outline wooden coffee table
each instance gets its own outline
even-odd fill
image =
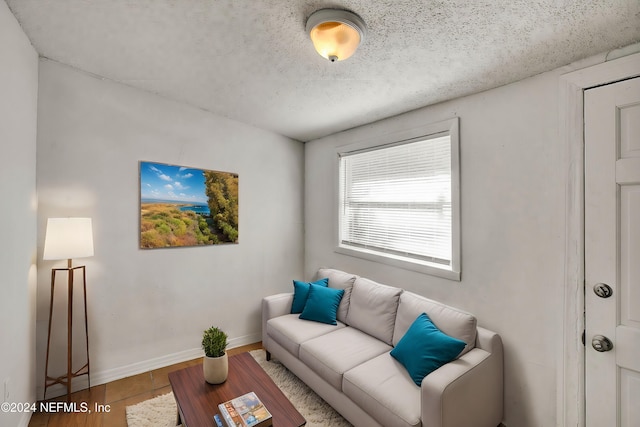
[[[203,369],[202,364],[169,373],[169,380],[176,400],[178,411],[177,425],[181,423],[186,427],[199,427],[216,426],[213,416],[219,412],[217,405],[249,392],[255,392],[273,416],[273,427],[298,427],[306,425],[306,421],[266,373],[249,353],[242,353],[229,357],[229,374],[227,379],[224,383],[217,385],[212,385],[205,382],[203,375]]]

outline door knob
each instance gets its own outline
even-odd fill
[[[593,337],[592,341],[592,345],[595,350],[599,352],[605,352],[609,351],[613,349],[613,343],[606,337],[601,335],[597,335]]]
[[[593,289],[595,294],[598,296],[602,298],[608,298],[613,294],[613,290],[612,289],[609,285],[602,283],[597,283],[594,287]]]

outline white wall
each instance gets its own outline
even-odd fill
[[[40,231],[37,238],[42,248],[46,218],[60,216],[88,216],[93,218],[95,256],[74,262],[87,265],[90,352],[93,384],[101,383],[175,361],[201,355],[200,344],[203,329],[214,324],[221,327],[230,335],[230,347],[261,340],[261,297],[290,289],[292,279],[303,275],[303,181],[304,147],[302,143],[113,82],[100,79],[48,60],[40,62],[40,78],[37,159]],[[139,250],[139,164],[141,160],[239,173],[239,245],[146,250]],[[43,377],[49,295],[50,269],[65,262],[42,262],[38,278],[38,382]],[[63,343],[58,343],[53,357],[52,366],[64,360]],[[77,341],[78,364],[82,362],[82,340]],[[56,308],[64,309],[64,298],[56,298]]]
[[[38,61],[36,53],[4,1],[0,1],[0,193],[2,204],[0,211],[0,233],[2,244],[0,251],[0,270],[2,274],[0,285],[0,386],[0,400],[4,402],[4,384],[8,379],[9,391],[9,402],[24,402],[35,401],[35,324],[37,227],[36,170],[36,140],[38,73]],[[28,425],[29,413],[10,413],[0,412],[0,426]]]
[[[505,424],[510,427],[556,426],[556,393],[558,356],[561,350],[565,240],[565,146],[559,136],[558,85],[559,70],[541,75],[507,86],[422,109],[359,128],[307,143],[305,153],[306,198],[305,205],[305,275],[310,278],[319,266],[330,266],[371,278],[379,282],[404,288],[474,313],[482,326],[500,333],[504,341],[505,359]],[[365,139],[370,136],[416,127],[456,116],[460,118],[462,259],[462,282],[455,282],[334,253],[333,219],[334,199],[333,178],[336,147]]]

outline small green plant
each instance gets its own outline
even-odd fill
[[[202,348],[204,349],[206,357],[219,357],[224,355],[226,350],[227,342],[228,335],[220,329],[212,326],[204,331],[203,335],[202,344]]]

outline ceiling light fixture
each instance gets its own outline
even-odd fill
[[[341,61],[346,59],[353,55],[359,45],[364,39],[366,28],[364,21],[356,14],[346,10],[330,9],[321,9],[310,15],[306,24],[306,30],[312,41],[317,52],[322,56],[332,62]]]

